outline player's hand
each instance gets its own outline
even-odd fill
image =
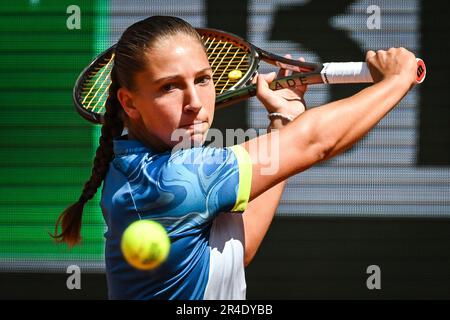
[[[366,55],[366,61],[370,70],[373,79],[375,83],[389,78],[397,78],[402,82],[409,85],[412,87],[416,82],[416,78],[417,64],[415,55],[406,49],[404,48],[391,48],[387,51],[379,50],[376,52],[372,51],[368,51]]]
[[[304,95],[307,89],[306,85],[296,87],[287,89],[282,89],[274,91],[269,88],[269,84],[275,79],[279,77],[285,77],[290,75],[292,71],[285,69],[280,69],[277,75],[275,72],[267,74],[259,74],[256,80],[257,86],[257,97],[265,107],[269,113],[277,112],[285,114],[295,118],[306,110]],[[305,61],[302,57],[299,61]],[[291,58],[290,54],[285,57]]]

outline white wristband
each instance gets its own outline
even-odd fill
[[[289,121],[293,121],[295,119],[291,116],[286,114],[280,113],[270,113],[269,112],[268,117],[270,120],[274,118],[279,118],[284,119]]]

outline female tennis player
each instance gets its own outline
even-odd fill
[[[122,35],[117,45],[111,85],[106,107],[105,120],[90,179],[86,183],[79,200],[62,213],[56,224],[55,238],[72,246],[79,242],[83,208],[103,182],[101,206],[107,226],[105,255],[109,298],[114,299],[245,299],[246,287],[244,269],[255,255],[276,211],[287,178],[346,150],[361,138],[395,106],[415,83],[416,60],[413,54],[403,48],[367,53],[367,59],[375,84],[346,99],[333,102],[304,112],[303,96],[306,87],[271,91],[268,86],[275,74],[259,75],[257,79],[257,97],[271,114],[269,127],[273,131],[232,147],[214,148],[203,145],[214,116],[215,93],[211,70],[203,44],[196,31],[189,24],[178,18],[154,16],[133,24]],[[146,271],[136,270],[125,261],[120,249],[121,235],[128,225],[139,219],[151,219],[159,222],[167,229],[172,245],[168,259],[157,269]],[[269,160],[279,163],[277,170],[270,174],[264,172],[268,159],[261,156],[260,146],[278,146],[269,150]],[[192,147],[176,149],[181,139],[174,132],[183,130]],[[288,75],[286,70],[280,70],[282,76]],[[63,228],[58,235],[59,224]]]

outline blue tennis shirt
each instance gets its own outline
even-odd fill
[[[251,162],[247,151],[240,145],[226,148],[199,147],[171,152],[157,153],[136,140],[127,140],[126,136],[114,140],[114,149],[115,157],[111,163],[102,190],[101,206],[107,227],[106,237],[105,258],[107,280],[110,299],[203,299],[208,280],[210,261],[209,235],[214,218],[221,212],[241,212],[245,210],[249,198],[251,178]],[[134,268],[125,261],[120,248],[122,233],[133,222],[142,219],[150,219],[161,223],[167,230],[172,245],[168,259],[158,268],[148,271],[142,271]]]

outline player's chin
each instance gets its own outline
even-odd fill
[[[202,146],[205,142],[207,137],[207,130],[200,130],[202,131],[197,131],[193,132],[189,135],[189,139],[193,147],[198,147]]]
[[[205,141],[206,140],[204,136],[199,134],[193,134],[190,139],[192,148],[193,147],[199,147],[203,146],[203,145]]]
[[[183,135],[178,137],[180,139],[177,141],[172,141],[172,147],[176,147],[174,146],[186,148],[197,147],[202,147],[205,142],[207,138],[207,134],[208,130],[191,130],[187,129],[189,130],[184,130]]]

